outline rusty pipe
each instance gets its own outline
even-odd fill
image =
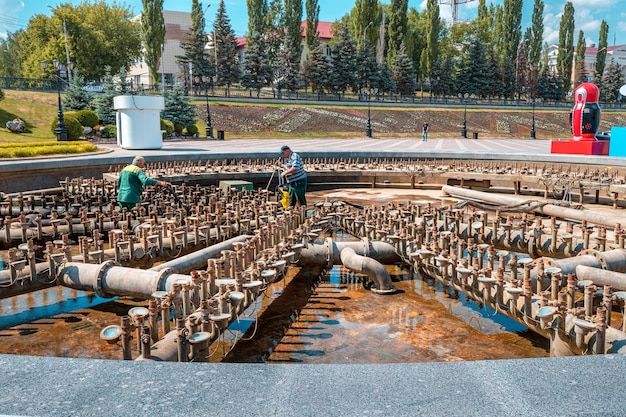
[[[350,247],[346,247],[340,251],[340,257],[341,261],[345,267],[353,271],[366,274],[371,281],[375,283],[376,288],[376,292],[382,291],[387,292],[394,290],[390,275],[382,264],[374,259],[359,255]]]

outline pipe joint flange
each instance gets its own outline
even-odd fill
[[[156,287],[155,291],[158,291],[162,289],[162,285],[165,279],[165,277],[173,273],[173,269],[171,268],[166,268],[162,270],[161,270],[157,278]]]
[[[590,255],[594,256],[599,261],[601,266],[603,270],[607,270],[607,264],[606,260],[602,254],[602,253],[594,249],[585,249],[577,254],[577,256]]]
[[[324,243],[326,247],[327,251],[327,263],[326,267],[330,270],[333,266],[334,262],[333,242],[332,238],[329,237],[325,239]]]
[[[106,293],[102,288],[102,282],[104,274],[109,268],[114,266],[115,262],[112,260],[107,260],[99,265],[99,269],[97,273],[95,293],[102,298],[113,298],[113,296]]]
[[[363,256],[368,257],[370,257],[370,242],[369,238],[365,237],[362,237],[361,240],[363,244],[364,247]]]
[[[394,294],[398,292],[398,289],[394,286],[390,287],[392,288],[386,289],[378,289],[374,287],[373,286],[370,290],[375,293],[378,294]]]

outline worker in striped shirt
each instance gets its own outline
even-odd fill
[[[305,195],[307,187],[307,175],[304,169],[301,157],[296,153],[291,150],[289,146],[285,145],[281,147],[280,152],[285,161],[283,166],[283,170],[280,175],[285,178],[289,188],[289,205],[293,207],[297,205],[306,206],[306,200]]]

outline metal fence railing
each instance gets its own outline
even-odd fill
[[[461,98],[453,96],[432,96],[427,92],[418,92],[414,95],[406,96],[394,94],[355,94],[351,93],[341,94],[317,93],[306,90],[288,91],[284,90],[280,91],[267,87],[259,91],[242,88],[238,86],[232,86],[228,90],[224,87],[217,87],[206,89],[202,87],[195,87],[188,89],[187,93],[190,98],[206,98],[207,94],[213,99],[236,99],[315,102],[333,102],[347,104],[358,104],[368,103],[376,105],[425,106],[451,106],[498,107],[520,107],[527,108],[532,106],[532,102],[526,98],[516,99],[481,98]],[[53,78],[40,79],[36,78],[0,77],[0,88],[8,90],[22,90],[55,92],[60,88],[62,92],[67,85]],[[561,101],[545,101],[535,102],[535,108],[572,108],[572,100],[563,100]],[[618,102],[601,102],[600,105],[603,110],[626,110],[626,103]],[[160,89],[152,90],[152,86],[144,85],[140,88],[147,93],[158,93]],[[164,88],[171,88],[174,86],[168,85]]]

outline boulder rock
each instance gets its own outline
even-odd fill
[[[10,131],[16,133],[23,133],[25,130],[25,122],[22,120],[18,118],[15,119],[6,123],[6,128]]]

